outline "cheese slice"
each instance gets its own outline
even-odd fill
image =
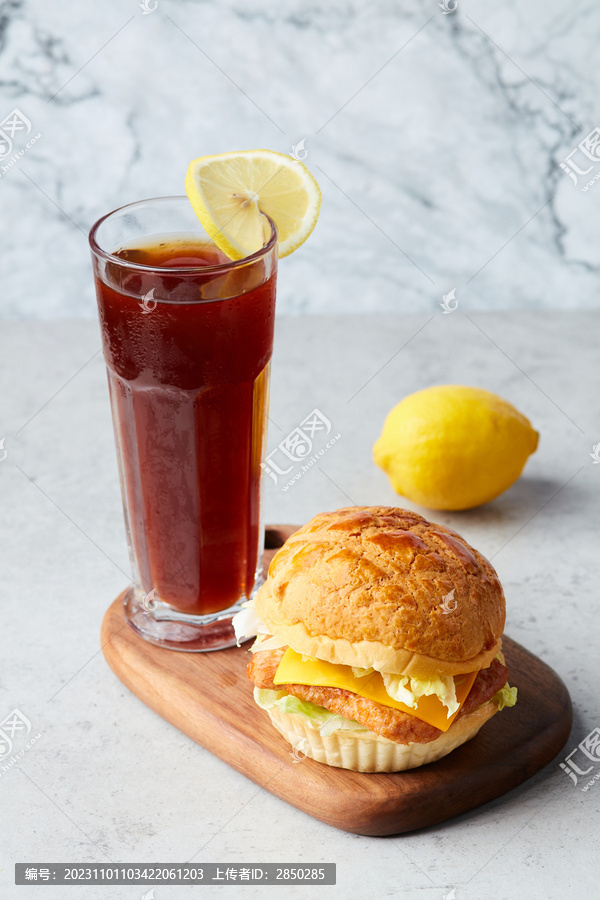
[[[447,716],[448,711],[437,695],[422,696],[418,699],[415,707],[410,707],[394,699],[387,693],[380,673],[376,671],[358,678],[354,676],[350,666],[329,663],[316,658],[303,661],[302,656],[288,647],[283,656],[273,679],[275,684],[298,684],[342,688],[386,706],[401,710],[446,732],[458,714],[475,680],[477,672],[455,676],[456,697],[460,706],[453,715]]]

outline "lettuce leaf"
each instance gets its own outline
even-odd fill
[[[407,676],[395,675],[391,674],[381,673],[385,688],[390,697],[412,708],[416,706],[416,697],[407,685],[409,680]]]
[[[274,705],[275,701],[287,695],[285,691],[281,690],[262,689],[255,687],[254,690],[254,699],[258,706],[263,709],[266,710],[270,708]]]
[[[312,726],[318,725],[322,736],[326,736],[337,729],[366,731],[369,730],[356,721],[333,713],[326,709],[309,701],[305,701],[288,694],[284,691],[278,691],[267,689],[254,688],[254,698],[257,705],[266,710],[276,705],[283,713],[300,715],[306,717]]]
[[[232,623],[235,633],[237,646],[255,635],[255,640],[249,649],[253,653],[262,650],[275,650],[286,646],[287,642],[272,634],[271,629],[264,624],[256,612],[253,598],[243,603],[240,610],[232,617]]]
[[[441,702],[448,710],[447,716],[448,718],[459,709],[460,705],[457,700],[455,688],[454,676],[434,676],[426,679],[411,678],[411,689],[416,698],[433,694],[437,695]]]
[[[355,678],[360,678],[370,674],[375,671],[372,667],[363,668],[361,667],[352,667],[352,673]]]
[[[511,688],[507,682],[502,689],[499,690],[492,698],[496,703],[497,701],[499,712],[506,707],[514,707],[517,701],[517,688],[514,686]]]
[[[435,694],[448,709],[447,718],[458,710],[460,705],[457,700],[456,695],[454,678],[450,676],[436,676],[422,679],[414,677],[401,676],[382,673],[382,677],[387,693],[394,699],[412,708],[416,707],[417,701],[420,697]]]
[[[242,604],[240,611],[233,616],[232,623],[235,633],[237,646],[240,646],[241,641],[245,640],[258,634],[266,634],[270,633],[268,629],[258,616],[255,609],[253,600],[249,600]]]
[[[320,732],[321,736],[325,737],[337,730],[354,731],[368,731],[368,729],[360,723],[358,721],[349,719],[338,714],[331,714],[328,719],[320,728]]]

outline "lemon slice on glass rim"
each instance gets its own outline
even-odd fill
[[[202,157],[190,162],[185,181],[186,193],[197,216],[210,238],[230,259],[239,260],[260,250],[265,242],[263,212],[274,221],[278,232],[278,254],[280,258],[289,255],[308,238],[315,226],[321,205],[321,193],[317,182],[303,163],[285,154],[265,149],[232,152]]]

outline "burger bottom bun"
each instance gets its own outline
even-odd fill
[[[352,731],[340,729],[325,737],[321,736],[318,726],[313,727],[303,716],[281,712],[276,706],[267,710],[273,724],[294,748],[292,755],[299,761],[306,757],[328,765],[366,773],[388,773],[408,770],[438,760],[475,736],[484,723],[498,711],[498,705],[491,700],[457,718],[447,731],[431,742],[424,744],[414,743],[400,744],[369,731]]]

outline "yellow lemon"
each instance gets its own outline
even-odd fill
[[[241,259],[259,250],[263,245],[265,238],[262,213],[266,213],[276,224],[278,235],[278,254],[280,258],[289,255],[305,241],[315,227],[321,204],[321,194],[318,184],[304,164],[285,154],[264,149],[226,153],[198,158],[190,163],[185,180],[186,193],[199,220],[215,244],[232,259]]]
[[[387,416],[381,435],[373,447],[374,460],[387,474],[395,491],[416,503],[432,509],[462,510],[471,508],[492,500],[511,486],[520,475],[529,456],[537,449],[539,436],[528,419],[506,400],[484,389],[456,385],[444,385],[427,388],[405,397]]]

